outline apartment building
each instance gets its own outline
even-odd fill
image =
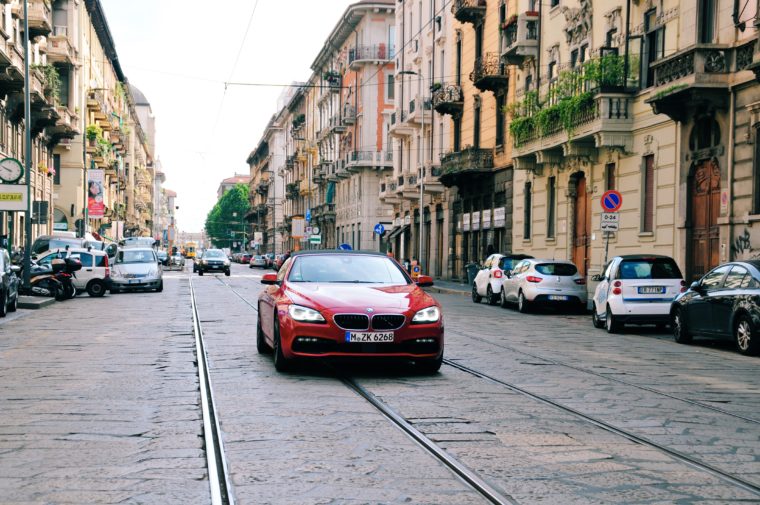
[[[514,54],[528,55],[517,68],[517,96],[511,111],[510,133],[514,141],[515,190],[513,237],[514,249],[540,256],[572,259],[584,274],[600,273],[607,256],[625,253],[661,253],[675,257],[689,279],[697,278],[722,261],[755,256],[758,244],[754,231],[760,201],[757,141],[759,90],[753,70],[758,63],[756,5],[747,2],[745,8],[728,1],[609,2],[593,5],[589,0],[540,3],[520,0],[511,3],[518,28],[501,54],[511,62]],[[601,231],[601,195],[610,188],[623,193],[619,232],[606,236]]]
[[[449,244],[450,252],[446,273],[446,277],[463,278],[466,263],[482,260],[492,252],[509,252],[513,249],[511,228],[512,218],[513,173],[511,144],[508,137],[505,108],[514,94],[515,84],[515,68],[502,58],[501,49],[505,43],[506,34],[503,29],[507,24],[510,11],[505,1],[451,0],[451,12],[454,18],[452,64],[449,82],[441,83],[433,97],[433,105],[437,112],[451,115],[452,131],[450,138],[451,151],[441,157],[440,181],[450,189],[448,205],[450,209]]]
[[[395,27],[397,53],[395,59],[394,91],[395,107],[389,132],[392,140],[394,169],[381,184],[380,200],[393,205],[393,220],[387,236],[394,254],[399,259],[420,259],[423,272],[442,277],[448,270],[450,227],[449,190],[441,183],[441,157],[450,150],[452,122],[444,106],[440,111],[433,102],[445,92],[461,94],[461,88],[451,82],[454,19],[450,8],[441,0],[427,2],[403,1],[397,5]],[[422,196],[422,211],[420,214],[420,196]]]

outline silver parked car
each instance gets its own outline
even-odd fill
[[[252,268],[257,267],[262,268],[266,268],[267,264],[267,260],[265,256],[261,255],[253,255],[249,263],[249,267]]]
[[[132,247],[119,250],[111,272],[112,285],[110,293],[117,293],[123,290],[143,289],[161,292],[163,288],[162,269],[156,253],[152,248],[142,247]]]
[[[585,311],[588,297],[585,278],[579,275],[577,267],[571,261],[561,260],[525,259],[517,264],[511,272],[507,272],[502,285],[501,305],[504,307],[510,303],[516,303],[520,312],[528,312],[533,305],[563,305]]]

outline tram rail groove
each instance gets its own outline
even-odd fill
[[[552,358],[547,358],[542,356],[518,349],[506,344],[497,343],[482,337],[473,336],[453,330],[447,328],[446,332],[454,334],[487,343],[506,350],[536,359],[544,361],[550,364],[567,368],[594,376],[655,394],[674,400],[715,412],[754,424],[760,424],[760,419],[757,419],[728,411],[718,407],[695,400],[679,397],[666,392],[613,377],[581,367],[574,366]]]
[[[221,438],[221,433],[213,397],[213,390],[210,378],[202,328],[200,321],[192,278],[189,279],[193,324],[193,331],[195,338],[203,421],[204,440],[212,505],[235,505],[234,497]]]
[[[747,480],[689,456],[683,453],[618,427],[538,394],[532,392],[469,367],[448,359],[444,359],[444,364],[491,383],[505,387],[510,390],[528,397],[538,402],[558,409],[573,415],[600,428],[634,442],[654,449],[666,454],[675,460],[693,468],[710,474],[724,481],[751,493],[760,496],[760,485]]]
[[[258,313],[258,308],[251,303],[242,295],[234,288],[219,277],[217,275],[216,279],[221,283],[231,289],[232,292],[239,298],[256,312]]]
[[[513,498],[496,489],[486,482],[465,465],[453,457],[418,430],[402,416],[396,412],[370,392],[352,379],[338,374],[341,381],[348,387],[371,404],[390,421],[399,428],[419,445],[447,467],[473,489],[492,503],[498,505],[520,505]]]

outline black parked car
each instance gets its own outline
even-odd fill
[[[19,294],[18,292],[19,282],[17,274],[20,269],[16,266],[11,264],[10,257],[6,249],[0,249],[0,317],[5,317],[8,311],[12,312],[17,310]]]
[[[158,259],[162,266],[169,266],[170,264],[170,258],[167,252],[160,250],[156,252]]]
[[[731,262],[717,267],[692,284],[688,291],[678,296],[674,301],[671,308],[672,325],[676,342],[689,344],[694,336],[729,338],[734,341],[740,353],[750,355],[760,353],[760,282],[760,261]]]

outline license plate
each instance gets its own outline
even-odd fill
[[[138,284],[142,281],[139,279],[129,279],[129,284]]]
[[[568,299],[568,297],[563,295],[549,295],[549,300],[554,301],[567,301]]]
[[[643,287],[638,287],[638,294],[665,294],[666,288],[662,286],[645,286]]]
[[[351,343],[386,343],[394,341],[394,332],[345,332],[345,341]]]

